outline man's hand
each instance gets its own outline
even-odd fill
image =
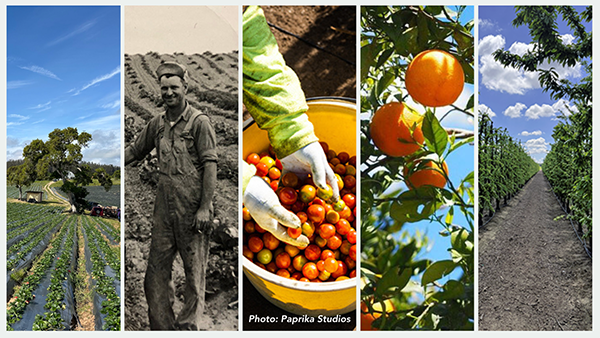
[[[329,165],[323,149],[319,143],[320,142],[313,142],[281,160],[283,168],[282,176],[288,172],[293,172],[297,174],[304,175],[311,174],[314,182],[318,188],[326,189],[326,184],[329,184],[333,190],[332,203],[336,203],[339,199],[339,189],[335,175],[335,174]]]
[[[213,223],[210,211],[209,209],[201,208],[197,210],[194,220],[193,226],[194,230],[208,235],[212,232],[213,228]]]
[[[308,246],[309,240],[304,234],[295,239],[288,235],[286,227],[297,228],[301,226],[300,219],[293,213],[284,208],[279,201],[277,196],[268,183],[258,176],[254,176],[250,180],[247,186],[243,198],[243,203],[259,226],[273,234],[278,239],[288,244],[303,247]]]

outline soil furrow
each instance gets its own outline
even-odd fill
[[[552,193],[549,183],[540,170],[516,197],[504,208],[479,232],[479,330],[592,330],[592,264],[576,236],[567,218],[556,218],[564,214]]]

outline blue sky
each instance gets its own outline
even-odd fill
[[[499,48],[507,49],[513,53],[521,55],[532,47],[528,26],[513,27],[512,22],[515,17],[515,12],[513,6],[479,6],[479,40],[478,44],[479,60],[479,110],[490,110],[495,127],[506,127],[513,138],[521,141],[525,148],[536,162],[541,163],[550,149],[550,144],[554,142],[552,138],[552,131],[557,122],[556,116],[563,112],[568,113],[566,107],[575,108],[572,103],[565,100],[552,100],[549,93],[543,93],[537,78],[537,73],[526,73],[510,68],[505,68],[493,60],[491,53]],[[559,65],[553,65],[561,77],[577,83],[584,75],[583,69],[580,64],[573,67],[563,67]],[[563,22],[559,22],[558,31],[565,41],[570,41],[574,38]],[[592,23],[587,23],[587,29],[591,30]],[[579,12],[584,8],[576,7]]]
[[[396,238],[400,238],[403,232],[408,232],[412,237],[417,236],[417,233],[426,235],[429,241],[429,246],[426,251],[421,253],[420,258],[427,258],[434,261],[450,259],[453,258],[448,250],[451,246],[449,237],[444,237],[439,234],[444,228],[440,223],[432,223],[427,220],[413,223],[406,223],[401,232],[396,235]],[[446,162],[449,168],[449,173],[450,179],[457,187],[463,178],[468,174],[473,171],[475,166],[474,161],[475,148],[471,145],[465,145],[452,153],[446,158]],[[457,111],[453,111],[444,118],[441,122],[442,126],[446,128],[455,128],[470,131],[474,131],[474,122],[472,118],[467,115]],[[470,84],[465,84],[462,93],[453,105],[460,107],[466,107],[469,99],[474,92],[474,85]],[[468,229],[469,227],[465,217],[460,213],[460,209],[456,207],[453,222],[452,223]],[[463,25],[474,18],[474,6],[467,6],[463,12],[460,20]],[[425,113],[425,107],[415,102],[407,95],[407,104],[421,113]],[[451,109],[450,105],[445,107],[439,107],[435,109],[436,116],[440,119]],[[388,192],[400,189],[407,190],[407,186],[403,183],[392,184]],[[460,275],[460,269],[456,269],[454,273],[450,274],[449,278],[458,278]],[[437,214],[445,217],[447,209],[442,210],[438,210]],[[453,9],[457,8],[453,6],[449,7]]]
[[[448,249],[451,248],[450,237],[443,237],[438,233],[445,228],[440,224],[427,221],[405,224],[404,230],[414,233],[418,232],[427,234],[430,246],[428,252],[423,255],[423,258],[427,258],[434,261],[452,259]],[[449,155],[446,160],[449,170],[449,177],[451,182],[457,187],[465,176],[474,170],[474,158],[475,150],[474,146],[469,145],[465,145],[460,148]],[[441,121],[442,126],[446,128],[454,128],[474,131],[474,120],[461,112],[453,111]],[[471,84],[466,84],[461,95],[454,104],[458,107],[465,107],[469,99],[474,92],[474,86]],[[469,229],[469,227],[465,217],[461,214],[460,209],[456,206],[454,213],[453,224]],[[474,18],[474,6],[467,6],[463,13],[460,20],[463,25]],[[437,117],[442,118],[448,111],[449,107],[438,107],[435,111]],[[460,269],[457,269],[448,277],[456,279],[460,276]],[[415,103],[410,105],[418,110],[424,111],[423,106]],[[447,210],[439,210],[436,214],[445,216]]]
[[[21,158],[24,146],[34,139],[47,140],[48,133],[57,128],[76,127],[80,132],[85,131],[93,135],[93,139],[88,148],[83,151],[84,161],[107,164],[120,165],[120,127],[121,75],[120,6],[7,6],[7,124],[7,160]]]

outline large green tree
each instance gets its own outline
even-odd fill
[[[23,153],[25,161],[36,167],[37,175],[43,175],[49,172],[54,178],[59,178],[64,182],[60,189],[67,194],[69,202],[71,206],[71,211],[75,213],[80,213],[85,209],[86,203],[85,197],[88,193],[84,186],[91,184],[94,173],[87,164],[82,164],[82,150],[87,147],[93,136],[86,132],[79,133],[77,128],[68,127],[64,129],[56,129],[49,134],[49,139],[45,142],[41,140],[35,140],[25,147]],[[112,184],[112,180],[106,175],[98,174],[103,178],[98,182],[108,190]]]
[[[544,91],[549,91],[553,99],[565,98],[582,104],[591,105],[592,99],[592,32],[587,32],[583,22],[592,22],[592,6],[588,6],[579,13],[573,6],[515,6],[516,16],[512,23],[516,27],[526,25],[529,29],[534,48],[521,56],[501,49],[494,53],[494,58],[504,65],[530,72],[539,72],[538,80]],[[582,64],[586,75],[579,83],[574,83],[566,79],[560,79],[557,73],[553,67],[548,68],[549,62],[555,62],[563,66],[573,67],[578,63]],[[558,25],[559,15],[567,24],[571,30],[574,41],[564,40],[558,31]]]
[[[7,185],[13,185],[19,189],[19,200],[23,199],[22,189],[32,184],[35,180],[34,172],[32,173],[31,167],[28,168],[26,164],[20,164],[22,165],[9,167],[7,170]]]

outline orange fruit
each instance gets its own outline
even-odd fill
[[[457,59],[448,52],[440,50],[429,50],[419,53],[409,64],[405,74],[405,82],[406,88],[410,96],[416,101],[426,106],[433,107],[445,106],[454,103],[462,92],[464,85],[464,73],[462,67]]]
[[[392,102],[382,106],[375,112],[370,125],[370,129],[371,137],[376,146],[386,155],[396,157],[409,155],[417,151],[424,142],[424,137],[421,129],[422,121],[422,116],[402,103],[398,102]]]
[[[380,303],[373,304],[374,315],[369,313],[367,305],[363,302],[361,302],[361,322],[360,331],[374,331],[379,330],[372,327],[372,322],[376,319],[380,317],[383,310],[383,308]],[[395,311],[395,308],[392,302],[388,299],[389,300],[384,300],[386,307],[386,312],[391,313]]]
[[[446,184],[447,180],[444,176],[439,170],[441,170],[437,163],[430,161],[425,166],[433,169],[423,168],[419,170],[415,171],[411,173],[408,172],[408,166],[404,166],[404,177],[407,185],[410,189],[428,185],[440,188],[443,188]],[[448,168],[445,162],[443,162],[443,169],[448,177]],[[417,160],[414,165],[416,166],[421,160]]]

